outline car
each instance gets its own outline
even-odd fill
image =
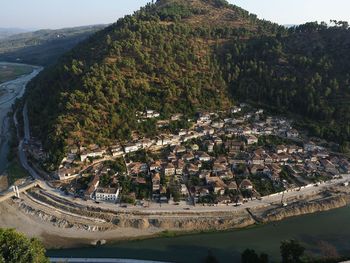
[[[125,204],[123,205],[122,205],[119,207],[126,208],[127,208],[127,205]]]
[[[190,208],[186,207],[182,209],[186,210],[190,210]]]

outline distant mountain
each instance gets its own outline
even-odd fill
[[[92,26],[89,26],[70,28],[55,30],[41,30],[32,32],[28,32],[11,35],[3,39],[0,39],[0,61],[21,62],[40,65],[48,65],[54,63],[60,55],[68,51],[80,42],[106,26],[104,25],[96,25]]]
[[[137,112],[151,109],[161,113],[161,118],[168,119],[173,113],[181,113],[190,118],[198,111],[226,110],[236,101],[246,101],[274,111],[300,117],[298,124],[307,126],[312,134],[340,142],[347,150],[350,137],[350,31],[346,22],[340,22],[332,28],[323,24],[313,23],[288,28],[260,19],[246,11],[223,0],[158,0],[97,33],[66,54],[54,65],[46,69],[30,83],[26,95],[33,134],[42,140],[50,155],[52,163],[58,164],[70,147],[92,144],[110,145],[119,141],[129,141],[135,131],[142,135],[151,136],[159,133],[155,121],[137,122]]]
[[[0,28],[0,39],[3,39],[9,37],[13,35],[23,33],[28,32],[31,30],[27,30],[18,28]]]

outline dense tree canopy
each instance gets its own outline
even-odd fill
[[[36,239],[28,239],[22,234],[17,233],[15,230],[9,229],[0,229],[0,262],[3,263],[48,263],[49,261],[45,254],[45,250],[42,244]]]

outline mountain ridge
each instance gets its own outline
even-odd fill
[[[304,86],[316,82],[303,76],[298,67],[303,68],[309,66],[308,70],[313,74],[327,63],[327,58],[322,58],[322,51],[330,40],[324,39],[319,47],[304,35],[311,33],[317,38],[322,33],[334,32],[342,38],[347,38],[348,34],[344,33],[340,25],[330,30],[322,24],[312,23],[289,29],[267,21],[262,20],[242,9],[221,0],[160,0],[152,4],[148,4],[132,15],[125,16],[114,24],[97,33],[62,57],[56,65],[47,69],[30,83],[27,93],[29,112],[34,134],[43,141],[46,149],[50,152],[51,162],[58,164],[70,147],[96,143],[100,145],[108,145],[117,141],[130,140],[132,133],[136,131],[145,135],[153,135],[159,132],[153,120],[137,123],[136,112],[148,109],[156,110],[161,113],[161,118],[167,118],[175,113],[182,113],[189,117],[202,110],[224,110],[232,106],[233,100],[252,100],[260,104],[269,104],[281,111],[306,111],[309,118],[317,119],[313,114],[319,110],[315,105],[311,112],[304,103],[298,103],[301,109],[295,109],[292,104],[305,96]],[[326,78],[320,89],[313,88],[314,96],[305,102],[314,104],[317,93],[324,92],[331,80]],[[308,61],[307,53],[313,54],[318,48],[322,50],[317,55],[318,61]],[[288,84],[294,88],[289,93]],[[293,46],[293,40],[300,44]]]

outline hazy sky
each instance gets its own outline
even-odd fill
[[[0,0],[0,27],[14,27],[35,29],[44,28],[58,28],[94,24],[111,23],[115,21],[120,17],[133,12],[151,0]],[[298,24],[310,21],[324,21],[329,22],[330,19],[343,20],[350,21],[350,0],[229,0],[229,2],[242,7],[262,18],[283,24]]]

